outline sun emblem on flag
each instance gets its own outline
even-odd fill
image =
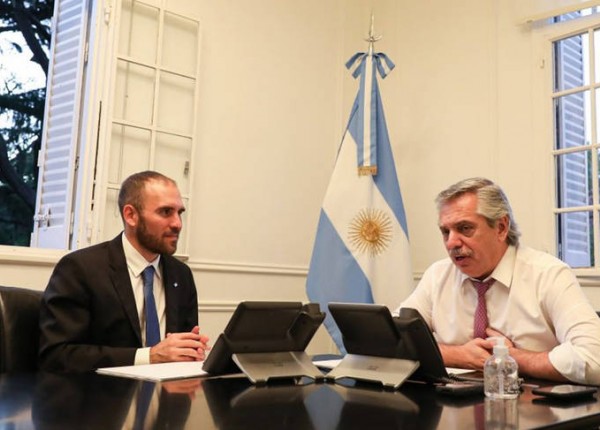
[[[383,210],[372,208],[361,209],[351,222],[349,228],[349,239],[355,250],[361,253],[368,253],[372,258],[384,252],[388,246],[392,238],[392,223],[388,215]]]

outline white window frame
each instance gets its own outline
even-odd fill
[[[555,155],[569,152],[569,150],[555,150],[555,124],[553,118],[554,89],[553,82],[554,73],[553,66],[553,42],[579,34],[590,28],[600,26],[600,13],[564,22],[545,25],[538,22],[532,29],[533,51],[532,61],[533,81],[537,81],[533,89],[534,123],[538,145],[541,154],[547,154],[547,161],[550,166],[551,174],[548,178],[552,185],[552,200],[549,204],[548,210],[552,213],[552,221],[547,230],[552,232],[551,239],[553,243],[547,243],[545,247],[558,256],[557,244],[558,240],[556,214],[570,212],[574,208],[557,208],[556,193],[558,186],[558,181],[555,163]],[[593,228],[594,230],[595,266],[588,268],[573,268],[578,278],[600,278],[600,225],[599,218],[600,204],[596,196],[595,204],[584,208],[593,210],[594,216]],[[597,156],[600,147],[600,137],[596,131],[597,140],[587,147]],[[593,194],[598,197],[598,181],[592,180]],[[591,82],[588,86],[598,88],[598,84]],[[592,114],[597,107],[592,103]],[[592,157],[594,167],[597,161]],[[594,119],[591,126],[595,129]]]
[[[113,164],[119,161],[111,158],[112,127],[116,125],[135,128],[149,132],[150,137],[149,148],[149,164],[136,170],[153,169],[157,163],[156,154],[159,146],[157,135],[188,139],[191,144],[188,161],[185,166],[187,172],[187,189],[179,184],[186,209],[183,220],[192,218],[193,211],[192,202],[193,162],[197,140],[197,115],[200,98],[200,64],[201,24],[199,18],[188,11],[177,10],[175,2],[164,0],[132,0],[138,5],[156,10],[159,17],[157,56],[156,62],[148,61],[118,52],[117,37],[113,36],[112,52],[110,56],[112,60],[108,67],[111,78],[107,85],[108,94],[104,98],[111,101],[103,110],[99,137],[99,141],[106,144],[100,149],[98,159],[103,168],[101,174],[96,180],[96,199],[104,204],[109,201],[107,194],[118,190],[121,182],[125,177],[117,178],[116,182],[108,177],[108,163]],[[117,80],[117,66],[118,62],[145,67],[154,71],[154,103],[152,124],[137,123],[118,117],[115,113],[116,97],[113,93]],[[166,75],[175,76],[194,82],[193,100],[191,110],[183,109],[181,115],[191,115],[190,130],[186,132],[171,128],[159,127],[158,122],[158,100],[163,100],[159,94],[161,90],[160,77]],[[162,47],[167,27],[165,23],[167,17],[180,19],[197,25],[196,42],[197,46],[195,70],[186,72],[162,64]],[[113,216],[117,211],[116,205],[112,210],[106,210],[101,207],[93,214],[93,230],[90,237],[92,243],[112,238],[114,233],[104,230],[108,224],[121,225],[120,217]],[[185,229],[180,238],[177,255],[181,258],[186,258],[188,253],[189,235],[190,229]],[[114,32],[118,33],[122,16],[122,3],[130,0],[117,0],[114,18]],[[179,179],[168,172],[162,172],[175,179]],[[123,176],[127,176],[128,172],[122,172]]]
[[[39,222],[34,229],[31,247],[22,249],[24,254],[36,252],[32,248],[50,248],[62,250],[78,249],[110,238],[103,234],[102,228],[108,189],[118,188],[118,184],[109,184],[107,177],[112,123],[116,122],[112,115],[113,90],[116,73],[119,13],[123,0],[56,0],[53,29],[67,28],[68,34],[76,35],[69,47],[69,55],[77,54],[77,75],[68,89],[71,99],[67,106],[58,102],[61,86],[53,87],[53,76],[61,77],[61,55],[61,42],[52,50],[45,123],[44,139],[39,163],[42,167],[37,198]],[[190,164],[193,159],[194,148],[197,142],[197,108],[199,99],[200,21],[188,13],[177,12],[167,0],[133,0],[137,3],[157,8],[163,19],[165,12],[193,20],[198,24],[196,69],[192,77],[195,83],[192,119],[192,131],[183,137],[191,139]],[[53,144],[56,139],[71,143],[64,146],[69,152],[53,165],[59,167],[60,176],[45,174],[46,162],[53,160]],[[153,169],[155,145],[154,136],[149,165],[141,166],[138,170]],[[183,244],[178,251],[178,255],[186,256],[188,239],[184,236]],[[189,218],[192,192],[189,188],[187,194],[183,196],[187,204]],[[49,212],[49,217],[44,217],[48,207],[66,208]],[[163,129],[157,129],[162,133],[179,134]],[[189,182],[193,182],[191,164]],[[76,8],[85,4],[90,8]],[[63,120],[57,124],[57,119]]]

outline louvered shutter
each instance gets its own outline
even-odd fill
[[[74,181],[77,167],[79,120],[84,62],[84,53],[89,2],[80,0],[57,0],[55,5],[51,54],[42,145],[38,162],[40,168],[38,184],[35,221],[32,236],[31,246],[38,247],[64,249],[68,248],[70,231]]]

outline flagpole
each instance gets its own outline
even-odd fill
[[[372,56],[374,49],[374,43],[380,40],[383,37],[380,35],[376,36],[374,30],[374,15],[375,14],[371,13],[371,22],[369,31],[369,35],[367,39],[365,39],[368,43],[369,41],[368,54]]]

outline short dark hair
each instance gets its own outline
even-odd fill
[[[143,171],[131,175],[124,180],[119,191],[118,202],[119,209],[122,219],[124,206],[128,204],[132,205],[136,210],[141,211],[143,208],[143,191],[147,182],[153,181],[159,181],[176,185],[176,182],[170,178],[162,174],[155,171]]]
[[[508,216],[509,229],[506,241],[508,245],[519,245],[519,240],[520,232],[512,214],[512,210],[507,197],[501,188],[489,179],[478,177],[462,180],[452,185],[445,190],[439,193],[435,200],[438,210],[445,204],[467,193],[472,193],[476,195],[478,199],[478,204],[477,213],[485,218],[490,227],[495,227],[498,220],[504,216]]]

